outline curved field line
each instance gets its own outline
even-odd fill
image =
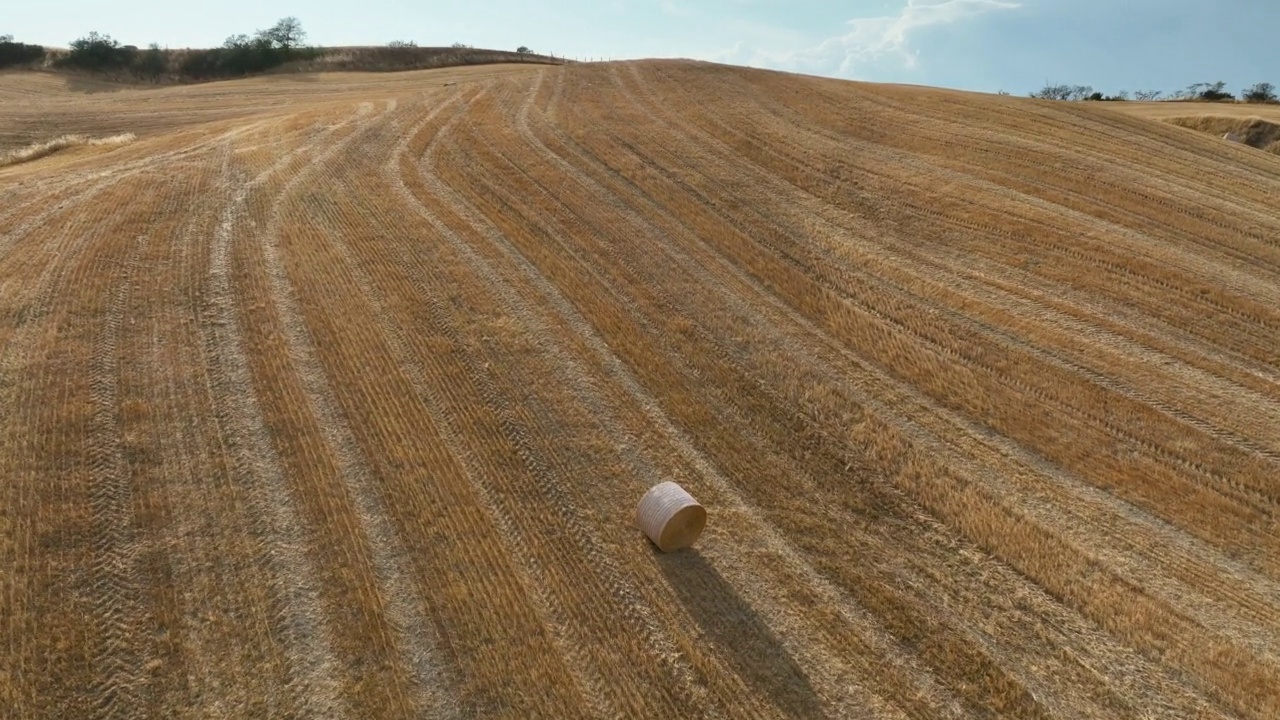
[[[419,609],[403,558],[408,554],[387,517],[385,506],[375,490],[376,480],[353,435],[345,415],[333,399],[333,391],[321,365],[281,255],[279,240],[282,202],[300,185],[310,180],[363,135],[368,134],[395,109],[393,100],[380,115],[367,119],[368,126],[351,133],[311,159],[305,169],[292,175],[276,196],[260,241],[275,310],[282,322],[291,359],[306,394],[309,406],[339,460],[341,481],[355,502],[361,534],[368,538],[373,567],[381,585],[388,619],[413,672],[414,703],[425,717],[448,717],[456,712],[456,701],[451,701],[441,682],[437,644],[429,633],[430,623]],[[361,106],[360,115],[365,116],[373,108]]]
[[[247,714],[283,704],[277,698],[284,683],[281,650],[270,624],[271,567],[263,561],[248,509],[216,411],[215,382],[209,376],[205,305],[205,271],[221,216],[239,188],[232,169],[233,147],[228,140],[208,162],[209,184],[201,202],[187,208],[188,218],[169,242],[173,283],[164,284],[152,341],[140,364],[150,390],[149,399],[158,419],[152,432],[157,456],[165,459],[155,470],[159,481],[159,503],[169,511],[164,541],[178,616],[166,633],[189,672],[163,695],[173,706],[207,708],[215,704],[231,713]],[[234,624],[219,624],[218,618],[235,618]]]
[[[1010,135],[1005,124],[999,133],[991,129],[980,134],[974,125],[965,123],[955,116],[937,113],[934,107],[923,105],[908,107],[875,93],[867,93],[861,98],[866,105],[877,106],[898,114],[896,125],[900,132],[881,135],[880,142],[905,149],[907,138],[914,144],[924,137],[938,143],[939,149],[929,153],[938,162],[956,161],[945,150],[959,147],[979,155],[982,159],[1000,158],[1020,166],[1049,152],[1053,153],[1053,161],[1065,171],[1053,178],[1059,182],[1075,181],[1077,173],[1086,171],[1077,161],[1083,157],[1105,165],[1111,172],[1103,176],[1093,167],[1086,184],[1076,184],[1080,188],[1102,187],[1113,193],[1135,197],[1164,211],[1140,218],[1143,226],[1163,228],[1176,232],[1195,245],[1209,242],[1211,238],[1185,231],[1165,220],[1170,213],[1194,218],[1218,227],[1226,227],[1193,212],[1206,196],[1227,204],[1231,217],[1249,216],[1256,221],[1275,222],[1275,217],[1264,212],[1258,202],[1264,199],[1263,191],[1252,203],[1243,204],[1237,194],[1230,194],[1198,175],[1184,180],[1195,183],[1178,189],[1195,193],[1196,203],[1192,205],[1171,198],[1163,200],[1145,192],[1142,188],[1164,182],[1163,178],[1144,175],[1116,163],[1114,154],[1091,153],[1074,144],[1069,152],[1045,139],[1050,116],[1038,116],[1034,135]],[[822,117],[823,134],[840,143],[863,144],[840,125],[832,109],[831,121]],[[997,174],[1011,181],[1049,187],[1027,175],[1015,176],[997,172],[989,163],[963,163],[967,171],[985,174]],[[796,125],[798,110],[771,102],[770,94],[759,95],[761,105],[774,115]],[[1219,244],[1210,246],[1232,258],[1258,262],[1258,255],[1238,252],[1229,246]],[[810,120],[826,109],[826,105],[808,103],[804,120]],[[1063,191],[1080,200],[1084,199],[1082,193],[1055,186],[1055,191]],[[998,138],[999,142],[974,143],[983,134]],[[1110,212],[1124,212],[1117,203],[1106,207]],[[1267,234],[1248,235],[1265,244]],[[1275,243],[1258,247],[1280,247]]]
[[[610,379],[626,388],[632,401],[642,410],[651,424],[660,429],[669,445],[691,466],[697,468],[702,479],[710,482],[725,511],[746,521],[735,525],[733,532],[742,532],[742,543],[757,543],[763,538],[767,554],[786,563],[787,573],[802,578],[853,627],[868,628],[877,625],[866,612],[819,575],[754,507],[741,496],[730,481],[695,447],[686,434],[675,426],[656,401],[593,330],[580,331],[598,357],[610,371]],[[529,107],[523,107],[516,121],[517,128],[530,146],[563,171],[567,182],[578,184],[603,198],[612,197],[613,193],[558,155],[537,138],[529,125]],[[915,663],[899,652],[882,628],[866,638],[888,662],[905,669]],[[609,435],[628,447],[630,454],[637,454],[626,441],[627,434],[614,418],[620,411],[616,408],[604,409],[596,399],[591,404],[608,429]],[[775,573],[776,559],[767,566],[741,570],[736,579],[753,589],[753,596],[770,594],[769,589],[756,580],[756,576]],[[918,666],[905,674],[922,682],[917,691],[944,697],[947,693]],[[848,696],[833,700],[838,713],[864,711],[869,698]],[[619,208],[619,215],[635,227],[647,226],[630,208]],[[933,712],[957,712],[954,700],[938,699]],[[615,252],[609,256],[616,266],[634,269],[627,260]],[[545,201],[553,207],[557,201],[544,189]],[[796,627],[787,636],[814,632]],[[736,565],[731,555],[725,555],[725,563]],[[863,696],[871,691],[860,687],[856,693]],[[780,622],[791,624],[787,616],[778,616]],[[581,370],[573,370],[571,376],[582,377]],[[657,478],[650,470],[641,477]],[[571,307],[561,312],[577,314]]]
[[[497,188],[490,188],[490,190],[497,191]],[[722,359],[723,361],[723,356]],[[677,362],[678,364],[678,359]]]
[[[609,434],[618,445],[623,445],[628,457],[635,458],[632,462],[639,464],[641,477],[652,478],[644,485],[637,488],[637,492],[658,479],[649,463],[639,456],[617,418],[619,411],[615,406],[605,409],[598,388],[591,393],[584,393],[586,386],[581,379],[588,375],[573,361],[558,355],[557,366],[571,370],[563,381],[566,386],[573,388],[581,403],[590,408],[594,419],[603,422]],[[662,413],[649,393],[640,388],[628,371],[620,365],[616,355],[598,340],[595,331],[587,325],[577,330],[582,337],[595,341],[591,343],[598,354],[603,350],[602,359],[610,365],[614,371],[611,378],[617,383],[619,370],[632,381],[628,384],[632,401],[645,405],[650,411],[659,413],[658,423],[666,426],[669,432],[666,438],[684,442],[681,455],[697,452]],[[839,682],[833,681],[825,687],[830,696],[827,701],[833,703],[836,713],[866,713],[869,707],[879,707],[883,713],[888,706],[865,686],[847,676]],[[601,191],[600,187],[556,156],[532,134],[529,128],[530,103],[526,101],[515,118],[516,126],[530,147],[556,164],[564,171],[565,182],[579,184]],[[770,613],[774,620],[791,630],[784,637],[790,639],[805,636],[816,639],[815,628],[799,626],[784,615]],[[573,317],[577,315],[553,287],[539,283],[544,298],[558,307],[563,317]],[[846,599],[839,599],[830,587],[824,587],[829,593],[825,599],[834,600],[846,617],[861,615],[864,620],[866,615],[852,608]],[[768,593],[761,587],[757,587],[752,573],[744,573],[736,577],[750,589],[753,597]],[[810,658],[811,650],[808,646],[788,643],[784,640],[788,650],[800,658]],[[608,256],[610,264],[631,268],[629,261],[614,252]],[[795,559],[794,552],[780,546],[769,545],[771,551],[779,551],[776,555]],[[748,508],[735,494],[737,502],[729,502],[735,512]],[[808,570],[807,579],[812,581],[818,578],[803,562],[798,570],[802,573]],[[820,665],[810,665],[810,671],[821,676]],[[565,247],[568,256],[579,257],[571,248]],[[891,646],[883,643],[882,649],[889,651]],[[829,669],[843,675],[847,670],[837,670]],[[554,204],[554,200],[549,196],[545,199]],[[718,489],[730,488],[727,483]],[[823,587],[823,583],[818,579],[818,586]],[[895,662],[902,662],[901,658],[895,658]],[[751,514],[755,514],[754,510],[746,510]],[[720,474],[715,470],[713,477]]]
[[[51,74],[0,77],[0,145],[30,142],[45,128],[99,135],[130,130],[144,139],[109,153],[77,153],[0,170],[0,568],[0,708],[16,717],[806,717],[1189,717],[1269,719],[1280,711],[1280,378],[1280,166],[1275,158],[1097,107],[816,78],[683,60],[378,74],[287,75],[176,88],[76,93]],[[683,483],[710,511],[696,549],[661,555],[630,522],[639,494],[665,478]]]
[[[936,416],[940,411],[932,401],[924,403],[924,407],[930,407],[929,413],[895,413],[903,418],[913,417],[920,418],[926,418]],[[1043,464],[1023,452],[1015,452],[1009,457],[1023,456],[1024,467],[1036,467]],[[1209,567],[1228,566],[1235,564],[1223,557],[1219,557],[1212,560],[1205,559],[1204,564]],[[974,439],[985,438],[998,439],[989,433],[980,432],[977,428],[972,428],[969,432]],[[1117,506],[1117,515],[1132,515],[1133,508],[1124,508]],[[1274,588],[1261,596],[1266,597],[1274,597]],[[761,200],[768,195],[763,191],[757,201]],[[666,120],[673,123],[678,122],[675,118]],[[1004,452],[1009,453],[1012,448],[1006,448]],[[715,201],[707,200],[709,205]],[[809,213],[814,210],[805,208]],[[1067,504],[1071,508],[1074,504]],[[783,211],[783,215],[789,211]],[[1060,472],[1056,474],[1061,476]],[[706,142],[711,143],[708,139]]]
[[[510,290],[495,274],[491,266],[471,249],[462,239],[406,187],[399,176],[392,176],[394,187],[407,206],[429,223],[433,230],[463,257],[490,288],[504,294],[508,303],[514,302]],[[545,616],[552,618],[560,646],[569,658],[575,658],[573,648],[585,643],[573,637],[573,624],[560,617],[549,597],[538,591],[536,579],[528,585],[534,589],[534,598]],[[495,501],[492,494],[480,480],[481,475],[473,472],[473,484],[495,516],[510,547],[520,547],[519,535],[516,531],[512,510]],[[574,664],[578,682],[591,692],[583,693],[584,698],[599,704],[610,694],[604,690],[604,680],[586,675],[590,666]],[[418,176],[427,188],[439,199],[462,209],[461,200],[432,173],[418,167]],[[435,134],[422,154],[422,164],[429,165],[439,146],[453,128],[466,117],[464,112],[460,112]],[[677,664],[675,671],[679,673],[681,693],[691,700],[697,701],[697,693],[688,677],[689,670]],[[603,571],[612,577],[609,584],[621,590],[624,586],[611,562],[597,566],[597,572]],[[627,613],[646,625],[646,634],[655,638],[655,626],[641,609]],[[670,648],[670,641],[659,641],[658,650],[669,662],[679,655]],[[443,322],[445,314],[434,295],[427,294],[437,322]],[[387,166],[389,173],[398,167],[406,145],[402,143]],[[461,445],[455,438],[451,442],[458,457],[466,459],[470,455],[461,449]],[[497,401],[490,388],[485,399],[496,403],[495,409],[502,413],[504,404]],[[612,714],[607,707],[598,706],[592,709],[597,716],[606,717]],[[428,391],[431,407],[441,407],[440,399]],[[635,608],[636,598],[624,595],[621,599],[631,608]],[[526,559],[525,571],[531,578],[537,575]],[[561,511],[571,514],[572,508],[561,505]],[[472,457],[467,465],[474,467],[477,461]],[[583,526],[575,534],[588,532]],[[527,319],[529,310],[525,309],[523,318]],[[449,437],[456,438],[451,429]],[[511,422],[508,412],[506,422]],[[572,522],[572,515],[565,515]],[[475,372],[482,378],[484,373]],[[417,131],[409,133],[411,138]],[[451,424],[443,423],[447,429]]]
[[[31,194],[36,196],[29,203],[10,205],[8,212],[0,213],[0,225],[5,225],[15,215],[33,204],[44,205],[44,209],[19,224],[9,226],[0,236],[0,262],[4,259],[17,243],[61,210],[69,212],[122,179],[149,172],[154,173],[158,165],[183,157],[199,158],[201,153],[222,143],[261,128],[267,121],[262,122],[234,128],[212,138],[167,152],[140,158],[136,160],[113,165],[109,168],[85,174],[77,174],[59,182],[52,188],[38,182],[32,184]],[[69,197],[49,197],[51,189],[73,188],[77,185],[89,185],[83,188],[76,188]]]
[[[1045,400],[1050,400],[1048,396],[1043,395],[1042,391],[1038,389],[1032,389],[1030,385],[1020,384],[1016,385],[1024,390],[1033,390],[1035,396]],[[913,334],[917,332],[908,326],[902,324],[902,320],[894,320],[901,328]],[[1212,475],[1215,482],[1220,483],[1228,482],[1220,473]],[[1152,448],[1156,450],[1161,450],[1144,439],[1139,442],[1145,447]],[[1127,434],[1121,429],[1113,425],[1109,429],[1115,431],[1119,431],[1122,435]],[[1185,464],[1189,461],[1180,458],[1175,461],[1182,463],[1184,467],[1191,467]],[[1245,491],[1247,495],[1256,494],[1259,490]],[[944,348],[939,349],[945,353],[949,351]],[[926,341],[930,342],[936,346],[936,341]],[[1229,492],[1238,489],[1233,487]],[[1198,468],[1193,468],[1197,470]]]
[[[896,199],[897,203],[910,210],[920,217],[938,218],[965,228],[982,232],[989,235],[1016,240],[1007,228],[989,224],[980,224],[958,218],[960,208],[981,207],[980,199],[970,196],[962,197],[955,193],[944,197],[953,207],[951,212],[945,214],[934,207],[918,203],[900,195]],[[1022,223],[1029,223],[1043,229],[1045,236],[1060,235],[1062,230],[1057,226],[1016,212],[1018,206],[1004,206],[997,211],[1004,215],[1014,214]],[[904,176],[891,178],[898,186],[917,189],[926,194],[933,195],[933,187],[920,184]],[[860,171],[874,175],[886,175],[896,166],[891,159],[873,167],[863,164]],[[743,131],[740,127],[727,124],[722,120],[716,118],[715,125],[730,137],[742,135]],[[757,138],[750,141],[752,148],[779,157],[780,150],[771,149],[770,144]],[[1194,295],[1195,300],[1208,303],[1216,309],[1239,317],[1238,312],[1211,299]],[[1121,282],[1137,277],[1129,268],[1113,263],[1104,265],[1122,273]],[[1189,298],[1193,297],[1188,291],[1164,281],[1155,281],[1160,289],[1177,292]],[[1052,247],[1076,259],[1089,258],[1084,253],[1059,244]],[[790,130],[787,139],[778,146],[785,147],[792,144]],[[1143,291],[1138,297],[1143,298],[1151,296],[1150,291]],[[830,161],[839,158],[838,154],[834,156],[822,156]],[[964,176],[952,173],[959,180],[964,180]],[[945,172],[932,167],[930,171]],[[1241,327],[1242,331],[1249,331],[1248,327]],[[935,198],[931,205],[938,204]],[[809,132],[800,130],[801,135]]]
[[[992,206],[985,194],[969,193],[962,197],[946,197],[957,207],[974,207],[992,210],[1052,230],[1052,235],[1062,235],[1060,228],[1023,212],[1024,208],[1040,207],[1044,214],[1055,216],[1060,212],[1089,223],[1103,221],[1067,208],[1058,209],[1035,198],[1019,196],[1013,198],[1024,202]],[[793,145],[796,137],[814,138],[819,145],[824,144],[832,151],[821,156],[840,165],[846,163],[848,157],[840,143],[821,138],[820,134],[792,125],[787,127],[786,142],[772,143],[761,137],[747,135],[749,127],[758,126],[759,122],[749,122],[732,125],[717,117],[715,123],[726,135],[746,137],[753,147],[775,156],[783,156],[786,151],[772,148]],[[1050,246],[1077,259],[1083,259],[1132,277],[1155,283],[1162,289],[1174,292],[1232,315],[1241,315],[1240,311],[1225,306],[1220,302],[1154,276],[1141,274],[1126,264],[1100,258],[1095,261],[1083,251],[1062,244]],[[928,166],[929,172],[957,182],[973,184],[976,190],[990,190],[996,196],[1010,194],[1006,188],[982,182],[970,176],[932,164]],[[866,166],[863,171],[878,172],[894,179],[902,187],[918,188],[925,193],[932,193],[932,187],[887,174],[900,165],[909,165],[909,159],[899,153],[880,162],[880,171]],[[907,206],[925,214],[939,214],[939,210],[927,208],[900,197]],[[1152,252],[1153,245],[1140,243],[1134,246],[1139,254]],[[1104,255],[1110,252],[1102,243],[1094,243],[1090,249]],[[997,233],[1008,235],[1008,231],[990,227]],[[1151,260],[1165,261],[1156,255],[1150,255]],[[863,146],[867,151],[878,151],[870,146]],[[1187,272],[1199,272],[1199,268],[1190,268]],[[913,161],[919,166],[919,157]]]
[[[69,638],[66,627],[79,612],[91,613],[95,605],[75,606],[78,597],[87,597],[96,581],[106,582],[105,589],[127,591],[127,584],[114,584],[113,568],[97,567],[108,575],[93,570],[91,549],[84,552],[91,563],[72,572],[75,555],[68,551],[49,557],[41,548],[66,519],[47,515],[51,507],[89,514],[102,507],[101,496],[87,497],[97,455],[83,452],[82,433],[69,433],[54,423],[65,423],[64,402],[73,407],[92,406],[83,373],[59,383],[55,375],[40,371],[46,367],[78,368],[83,361],[80,343],[88,329],[68,320],[82,313],[93,279],[94,259],[111,254],[112,246],[93,242],[99,235],[121,232],[149,206],[141,204],[131,212],[115,214],[111,205],[91,208],[45,243],[49,257],[32,259],[39,271],[27,276],[27,293],[6,292],[4,300],[17,302],[16,314],[4,318],[13,330],[0,343],[0,401],[7,410],[0,431],[0,454],[12,475],[5,484],[13,488],[12,507],[26,510],[26,521],[12,528],[13,536],[5,541],[19,550],[6,596],[12,601],[7,613],[49,625],[37,630],[89,647],[97,638],[86,623]],[[43,663],[22,683],[35,697],[18,698],[17,707],[31,702],[51,713],[84,713],[96,689],[88,679],[73,676],[77,655],[43,652],[31,658]],[[134,190],[149,199],[166,197],[164,186],[144,177],[113,189],[115,203]],[[17,652],[28,653],[40,636],[20,637]],[[58,442],[67,442],[67,452],[48,457]],[[42,387],[49,396],[38,400],[31,394]],[[111,551],[98,536],[95,549]],[[110,692],[100,694],[96,701],[110,701]],[[54,592],[59,596],[41,598],[40,592]],[[64,292],[65,287],[78,288],[80,293]],[[43,386],[54,382],[55,391]]]
[[[778,325],[778,327],[787,327],[788,323],[772,323],[767,325],[769,326],[767,327],[773,327],[773,325]],[[677,265],[681,263],[675,263]]]
[[[222,400],[218,407],[218,421],[229,442],[235,474],[250,484],[249,490],[255,504],[254,525],[274,573],[273,596],[280,605],[279,631],[291,662],[291,701],[314,717],[343,717],[349,715],[332,679],[335,663],[316,588],[312,580],[317,575],[306,549],[303,529],[262,417],[250,371],[237,308],[231,267],[234,236],[242,225],[249,195],[278,172],[292,168],[303,154],[357,118],[353,117],[320,133],[309,143],[286,154],[261,173],[241,186],[221,213],[210,249],[207,301],[210,324],[204,329],[211,383]]]
[[[670,118],[666,122],[679,123],[678,119]],[[759,193],[759,197],[756,199],[762,199],[767,196],[767,193]],[[709,138],[704,141],[712,145],[715,142]],[[975,438],[984,435],[984,433],[980,433],[974,432]],[[707,202],[709,205],[714,203],[716,201],[708,199]],[[783,215],[790,211],[783,210]],[[900,258],[895,258],[896,263]],[[927,273],[924,274],[927,278]]]

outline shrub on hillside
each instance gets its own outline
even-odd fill
[[[85,70],[100,71],[121,69],[129,66],[137,50],[122,47],[119,42],[110,36],[95,31],[71,42],[69,53],[60,60],[60,64]]]
[[[1273,83],[1263,82],[1256,84],[1242,93],[1242,98],[1245,102],[1252,103],[1263,103],[1272,104],[1280,102],[1280,98],[1278,98]]]
[[[169,62],[167,54],[160,47],[157,43],[152,43],[146,51],[137,54],[131,69],[139,77],[156,82],[169,71]]]
[[[302,55],[310,50],[303,48],[290,60],[299,71],[340,71],[385,72],[514,62],[558,64],[556,59],[534,54],[519,54],[513,51],[483,50],[447,47],[391,47],[383,45],[379,46],[333,48],[314,52],[315,57],[308,62],[300,62]]]
[[[15,42],[12,35],[1,35],[0,40],[0,68],[30,63],[43,60],[45,56],[45,50],[42,46],[30,44]]]
[[[1235,96],[1225,91],[1226,83],[1220,81],[1215,83],[1197,83],[1189,86],[1186,90],[1179,94],[1182,99],[1186,99],[1212,102],[1233,101]]]
[[[1030,97],[1039,99],[1073,101],[1079,101],[1088,99],[1095,94],[1092,87],[1080,85],[1074,86],[1062,84],[1063,85],[1047,85],[1039,91],[1031,93]]]
[[[284,49],[278,47],[271,41],[262,37],[254,38],[242,34],[228,37],[222,47],[208,50],[193,50],[186,55],[179,68],[180,74],[195,79],[207,79],[219,77],[239,76],[267,70],[283,64],[287,60]]]
[[[307,35],[296,18],[288,17],[282,19],[270,28],[256,31],[254,37],[242,34],[229,37],[219,49],[189,51],[183,59],[179,67],[180,75],[199,80],[220,77],[231,77],[263,72],[280,66],[289,61],[314,59],[322,55],[319,49],[300,46]]]
[[[271,28],[257,31],[256,38],[270,44],[274,47],[283,51],[285,55],[289,55],[292,50],[301,46],[307,35],[300,22],[296,17],[290,16],[280,20]]]

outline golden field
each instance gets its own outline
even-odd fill
[[[1183,101],[1130,102],[1104,103],[1105,107],[1138,117],[1157,119],[1203,115],[1212,115],[1230,117],[1258,117],[1280,123],[1280,105]]]
[[[1280,703],[1280,157],[1104,107],[830,80],[691,62],[652,61],[551,67],[497,66],[380,75],[321,73],[162,88],[130,87],[33,72],[0,74],[0,155],[77,135],[82,138],[0,166],[0,701],[4,717],[639,718],[1277,718]],[[636,502],[650,485],[673,478],[708,507],[709,523],[695,550],[660,555],[630,523]]]

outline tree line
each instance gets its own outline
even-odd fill
[[[12,35],[0,35],[0,68],[49,61],[54,67],[103,72],[122,72],[153,81],[170,74],[195,79],[236,76],[268,70],[291,60],[314,56],[317,50],[303,46],[306,34],[297,18],[285,17],[269,28],[258,30],[252,35],[239,34],[229,37],[219,48],[170,52],[153,43],[145,50],[121,43],[109,35],[94,31],[71,42],[68,51],[52,51],[39,45],[16,42]]]
[[[252,34],[239,34],[228,37],[220,47],[204,49],[167,50],[154,43],[145,49],[122,44],[111,36],[94,31],[71,42],[68,50],[49,49],[39,45],[16,42],[12,35],[0,35],[0,68],[40,64],[54,67],[127,75],[154,82],[167,78],[202,80],[242,76],[267,71],[291,61],[316,60],[324,55],[323,49],[305,45],[307,35],[298,18],[290,16]],[[412,40],[393,40],[384,47],[370,49],[362,58],[371,69],[402,69],[432,62],[450,62],[447,58],[426,58],[433,49],[421,48]],[[454,43],[450,49],[460,56],[453,62],[490,62],[509,61],[498,51],[476,51],[469,45]],[[537,59],[528,47],[520,46],[515,57]]]
[[[1069,101],[1145,101],[1172,100],[1216,102],[1234,102],[1238,98],[1227,90],[1227,83],[1219,81],[1212,83],[1195,83],[1182,90],[1167,95],[1161,91],[1140,91],[1132,94],[1122,91],[1114,95],[1107,95],[1087,85],[1046,84],[1041,90],[1029,93],[1030,98]],[[1258,104],[1273,104],[1280,103],[1275,86],[1268,82],[1260,82],[1241,91],[1239,101]]]

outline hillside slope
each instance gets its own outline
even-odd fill
[[[1081,105],[825,80],[696,63],[649,62],[260,79],[193,87],[90,93],[0,75],[0,150],[70,134],[138,136],[131,144],[76,147],[0,170],[0,549],[0,703],[13,718],[126,716],[459,717],[1278,717],[1280,697],[1280,158],[1165,125]],[[643,491],[673,477],[709,508],[709,524],[696,550],[660,556],[629,523]]]

